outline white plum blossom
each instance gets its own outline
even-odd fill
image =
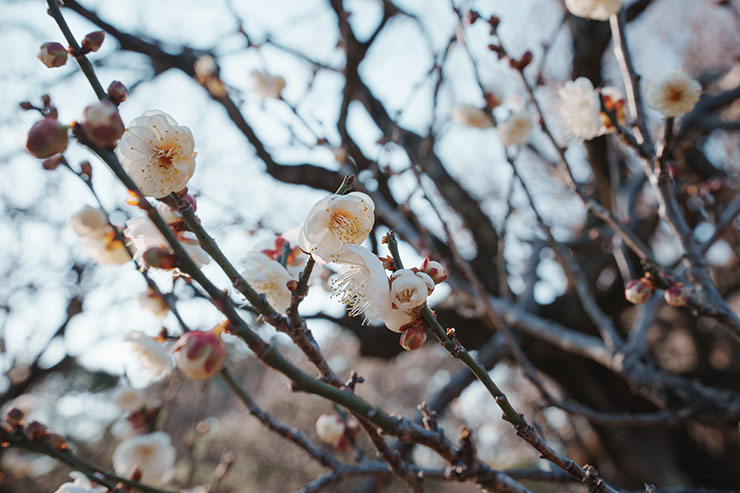
[[[529,140],[533,127],[532,117],[529,112],[525,110],[512,113],[505,121],[499,123],[498,128],[500,137],[504,146],[508,147],[514,145],[521,145],[526,144]]]
[[[345,195],[332,194],[317,202],[310,211],[299,234],[299,244],[302,249],[320,263],[326,263],[336,261],[343,245],[361,244],[368,236],[373,226],[375,218],[374,214],[375,206],[373,200],[367,195],[361,192],[352,192]]]
[[[176,457],[176,451],[168,434],[163,432],[155,432],[148,434],[134,436],[120,443],[113,453],[112,459],[114,469],[117,475],[129,478],[137,467],[142,473],[141,482],[148,485],[160,486],[166,483],[173,477]]]
[[[601,117],[601,105],[599,96],[590,80],[584,77],[580,77],[573,81],[569,81],[557,91],[560,100],[558,110],[565,125],[569,132],[584,140],[589,140],[603,134],[603,123]]]
[[[249,75],[255,92],[262,100],[273,98],[280,99],[282,91],[286,86],[286,80],[281,76],[277,76],[271,75],[265,72],[254,71]]]
[[[110,432],[113,437],[120,441],[130,438],[139,434],[141,430],[138,430],[130,420],[126,419],[126,417],[122,417],[114,422],[110,428]]]
[[[337,442],[343,437],[345,430],[345,423],[338,415],[334,414],[325,413],[318,418],[315,424],[316,431],[319,439],[325,443],[332,444]]]
[[[162,297],[157,293],[151,289],[147,289],[138,296],[139,303],[142,308],[150,312],[155,316],[159,318],[165,317],[169,311],[169,307]]]
[[[282,314],[285,314],[291,303],[291,293],[287,287],[287,283],[292,280],[297,280],[280,262],[273,260],[262,252],[256,252],[248,255],[244,261],[245,268],[242,275],[253,288],[260,294],[264,294],[269,304],[277,311]]]
[[[492,117],[484,109],[471,105],[458,105],[452,109],[451,114],[452,118],[459,123],[468,126],[481,129],[493,128],[494,124]]]
[[[566,0],[565,3],[568,10],[575,16],[593,19],[603,21],[608,20],[611,15],[616,14],[621,10],[622,0]]]
[[[59,488],[53,493],[103,493],[108,490],[100,487],[94,487],[86,476],[82,472],[74,471],[68,475],[75,481],[65,483],[59,486]]]
[[[390,276],[391,282],[390,290],[391,300],[393,307],[402,311],[408,312],[424,304],[429,294],[433,291],[435,284],[431,277],[423,272],[415,272],[409,269],[399,269]]]
[[[193,135],[188,127],[178,125],[172,117],[162,111],[147,111],[141,116],[130,122],[117,147],[116,152],[123,167],[144,195],[161,198],[173,192],[178,192],[184,189],[195,171],[195,156]]]
[[[127,387],[121,387],[114,392],[113,401],[123,412],[133,412],[143,407],[145,403],[145,395],[143,391]]]
[[[701,94],[702,88],[698,81],[691,78],[683,71],[677,71],[663,79],[651,88],[648,94],[648,104],[666,117],[676,117],[691,111],[699,100]]]
[[[174,363],[171,356],[163,344],[139,331],[135,331],[128,334],[125,339],[129,343],[131,348],[137,357],[138,363],[141,368],[150,374],[152,378],[157,379],[162,378],[170,373],[174,366]]]
[[[130,219],[126,222],[126,228],[123,233],[130,239],[130,244],[136,249],[135,259],[140,262],[144,253],[150,248],[161,247],[169,249],[169,244],[157,227],[147,216],[143,216]],[[178,239],[190,257],[198,267],[211,262],[208,254],[201,248],[197,239],[193,233],[188,231],[175,233]]]
[[[116,233],[108,222],[105,213],[101,210],[86,205],[82,210],[70,218],[69,227],[81,238],[82,244],[89,255],[98,263],[112,265],[120,265],[132,259],[122,242],[117,238]]]
[[[338,299],[349,307],[349,316],[364,315],[367,320],[383,319],[391,310],[389,282],[382,264],[376,255],[366,248],[355,245],[347,245],[341,250],[338,260],[340,267],[337,277],[332,280],[332,286]]]

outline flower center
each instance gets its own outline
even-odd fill
[[[411,288],[407,288],[402,290],[401,290],[396,294],[396,298],[399,302],[404,303],[409,303],[414,295],[415,293],[415,289]]]
[[[155,147],[153,158],[154,163],[165,169],[171,168],[173,164],[173,160],[180,154],[180,147],[169,141],[168,143],[163,143]]]
[[[358,217],[348,211],[340,209],[338,209],[331,212],[330,230],[341,240],[346,243],[352,243],[352,240],[361,233],[361,225]]]
[[[667,98],[669,101],[674,102],[678,102],[682,100],[684,94],[683,90],[680,89],[675,87],[672,87],[668,89]]]

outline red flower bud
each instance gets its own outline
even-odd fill
[[[400,341],[400,345],[407,351],[413,351],[419,349],[425,342],[427,338],[426,331],[423,326],[413,325],[403,331]]]
[[[153,247],[146,250],[142,255],[142,261],[146,267],[159,268],[167,270],[174,269],[177,265],[177,260],[173,253],[167,247]]]
[[[221,370],[226,353],[220,338],[220,330],[216,329],[212,331],[193,331],[187,332],[180,337],[173,350],[178,368],[185,376],[193,380],[204,380],[213,376]]]
[[[680,282],[675,284],[668,289],[664,291],[664,296],[666,303],[672,306],[679,307],[684,306],[687,304],[689,297],[689,288],[684,285],[684,284]]]
[[[625,288],[625,298],[630,302],[636,304],[642,304],[649,300],[653,291],[653,286],[649,279],[642,277],[644,278],[629,281]]]
[[[62,66],[66,63],[68,54],[66,49],[62,44],[55,42],[48,42],[41,45],[38,52],[37,57],[46,67],[53,68]]]
[[[101,101],[88,107],[84,110],[82,126],[85,136],[98,146],[109,148],[114,147],[117,141],[123,134],[125,130],[125,126],[115,105],[108,101]]]
[[[123,83],[119,81],[113,81],[109,86],[107,90],[107,94],[112,103],[118,106],[127,99],[127,89]]]
[[[96,52],[101,46],[104,40],[105,36],[105,31],[93,31],[95,32],[88,33],[83,39],[81,43],[82,47],[85,52]]]
[[[438,284],[442,282],[447,278],[447,274],[445,269],[443,265],[436,261],[431,260],[427,256],[421,264],[420,270],[425,273],[431,277],[435,284]]]
[[[59,451],[63,451],[67,449],[68,445],[65,439],[62,435],[55,433],[48,433],[46,437],[46,442],[48,446],[55,450]]]
[[[18,408],[14,407],[9,409],[6,416],[6,422],[11,426],[15,427],[22,426],[23,422],[24,414],[22,410]]]
[[[26,147],[29,153],[40,159],[47,158],[55,154],[63,152],[67,148],[68,142],[68,127],[59,123],[56,119],[47,117],[35,123],[29,131],[27,138]]]
[[[37,421],[32,421],[27,424],[25,431],[26,435],[32,440],[38,442],[42,442],[46,437],[48,432],[45,426]]]

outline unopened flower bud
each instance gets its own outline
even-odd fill
[[[157,268],[168,270],[174,269],[177,263],[174,255],[167,247],[153,247],[146,250],[142,255],[142,261],[146,267]]]
[[[98,146],[109,148],[113,147],[123,134],[125,130],[125,126],[115,105],[108,101],[101,101],[85,108],[83,115],[82,127],[86,137]]]
[[[425,328],[422,326],[415,325],[403,330],[400,340],[400,344],[406,351],[413,351],[419,349],[426,341],[427,337]]]
[[[173,349],[177,366],[185,376],[193,380],[204,380],[211,377],[220,371],[223,365],[226,353],[220,338],[220,329],[211,331],[193,331],[187,332],[180,337]]]
[[[68,142],[68,127],[60,123],[56,119],[47,117],[35,123],[28,132],[26,147],[29,153],[40,159],[45,159],[55,154],[63,152],[67,148]]]
[[[46,436],[46,442],[49,447],[57,451],[63,451],[67,449],[68,445],[65,439],[62,435],[55,433],[48,433]]]
[[[123,83],[119,81],[115,80],[108,86],[107,90],[107,94],[112,103],[118,106],[127,99],[127,89]]]
[[[105,36],[105,31],[93,31],[95,32],[88,33],[83,39],[81,43],[83,49],[87,52],[96,52],[101,46],[104,40]]]
[[[24,414],[22,410],[13,406],[7,413],[6,418],[6,422],[11,426],[15,427],[22,426],[23,422]]]
[[[634,304],[641,304],[647,302],[651,296],[653,291],[653,286],[649,279],[644,278],[634,279],[628,282],[625,288],[625,296],[626,300]]]
[[[420,270],[425,273],[431,277],[435,284],[438,284],[442,282],[447,278],[447,274],[445,269],[443,265],[436,261],[431,260],[427,256],[422,263]]]
[[[50,68],[53,68],[62,66],[66,63],[68,54],[67,51],[63,45],[57,42],[48,42],[41,45],[37,57],[43,64]]]
[[[29,101],[21,101],[23,102],[19,103],[20,108],[26,111],[34,109],[34,108],[33,104]]]
[[[687,304],[689,296],[689,288],[684,285],[685,284],[679,282],[671,286],[669,289],[665,290],[664,295],[666,303],[672,306],[679,307],[684,306]]]
[[[315,426],[317,434],[320,440],[328,444],[333,444],[339,441],[343,437],[345,430],[345,423],[338,415],[326,413],[321,415],[317,420]]]
[[[32,421],[26,425],[25,431],[26,435],[32,440],[38,442],[42,442],[45,438],[48,432],[45,426],[37,421]]]

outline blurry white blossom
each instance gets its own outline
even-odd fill
[[[299,241],[301,248],[312,256],[318,263],[326,263],[336,261],[340,250],[344,245],[360,244],[367,238],[373,226],[375,218],[374,214],[375,206],[373,200],[366,194],[359,192],[352,192],[345,195],[329,195],[315,204],[309,213],[300,232]]]
[[[698,81],[691,78],[683,71],[677,71],[663,79],[653,86],[648,93],[648,104],[666,117],[676,117],[691,111],[699,100],[702,88]]]
[[[174,366],[174,364],[171,356],[163,344],[139,331],[130,332],[124,339],[129,342],[131,348],[137,357],[138,364],[142,369],[146,371],[155,379],[161,378],[170,373]]]
[[[116,233],[108,222],[105,214],[101,209],[85,206],[82,210],[70,218],[69,226],[81,239],[82,245],[95,262],[111,265],[119,265],[132,259],[122,242],[118,240]]]
[[[522,110],[511,114],[508,119],[499,123],[498,128],[500,137],[504,146],[521,145],[526,144],[529,140],[533,127],[532,117],[528,111]]]
[[[120,443],[114,452],[112,458],[114,469],[117,475],[129,478],[137,467],[142,473],[141,482],[149,485],[160,486],[166,483],[173,477],[176,457],[176,451],[168,434],[163,432],[155,432],[150,434],[134,436]]]
[[[576,136],[584,140],[590,140],[602,134],[603,125],[601,117],[601,105],[599,97],[590,80],[584,77],[580,77],[574,81],[569,81],[557,91],[560,100],[558,109],[562,120],[569,131]]]
[[[157,317],[162,318],[166,316],[169,311],[169,307],[162,297],[157,293],[151,289],[147,289],[147,290],[139,294],[138,299],[140,306],[144,309],[150,312]]]
[[[277,99],[281,98],[282,91],[286,86],[286,80],[281,76],[275,76],[264,72],[254,71],[250,75],[253,89],[257,95],[263,99],[275,98]]]
[[[243,262],[245,266],[242,275],[253,288],[260,294],[264,294],[268,302],[275,310],[284,315],[291,304],[291,293],[287,287],[287,283],[292,280],[297,280],[281,263],[260,252],[255,252],[248,255]]]
[[[609,19],[610,16],[619,12],[621,8],[622,0],[566,0],[565,3],[567,8],[573,15],[581,17],[604,21]]]
[[[143,407],[145,403],[145,395],[143,391],[127,387],[121,387],[114,392],[113,401],[122,411],[129,412],[135,411]]]
[[[452,118],[459,123],[471,127],[483,129],[492,128],[494,125],[491,115],[486,112],[485,110],[475,106],[469,105],[458,105],[452,109],[451,114]]]
[[[338,415],[326,413],[319,416],[315,424],[315,429],[320,440],[325,443],[332,444],[341,439],[345,431],[345,423]]]
[[[143,115],[130,122],[117,147],[116,152],[123,167],[144,195],[159,198],[184,189],[195,171],[195,156],[193,135],[188,127],[178,125],[172,117],[162,111],[147,111]]]
[[[81,472],[74,471],[69,474],[74,481],[65,483],[59,486],[55,493],[104,493],[107,489],[100,487],[93,487],[88,478]]]
[[[171,250],[167,241],[154,223],[146,216],[142,216],[130,219],[126,223],[126,228],[124,232],[136,250],[135,258],[140,261],[147,250],[151,248],[161,247],[166,248]],[[197,239],[193,233],[188,231],[183,231],[176,233],[177,238],[198,268],[210,262],[208,254],[201,248]]]

